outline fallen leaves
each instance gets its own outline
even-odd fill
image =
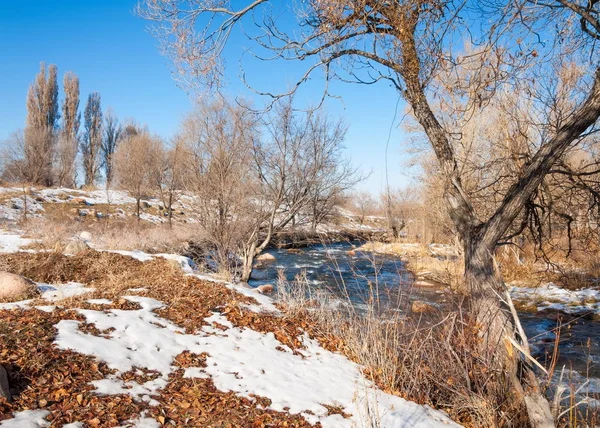
[[[8,263],[12,270],[38,281],[55,282],[77,281],[86,283],[93,282],[97,290],[83,297],[59,302],[60,307],[51,312],[36,310],[0,310],[0,364],[6,366],[14,393],[14,402],[0,401],[0,420],[9,419],[14,412],[30,409],[43,409],[51,412],[47,418],[53,428],[77,421],[83,422],[87,428],[120,426],[145,414],[166,426],[191,427],[299,427],[312,426],[302,416],[269,410],[270,401],[263,397],[242,398],[232,393],[217,390],[211,379],[182,378],[187,367],[205,367],[207,355],[182,352],[172,363],[180,368],[171,374],[167,386],[154,397],[158,404],[152,407],[144,401],[137,402],[126,394],[105,396],[95,394],[91,381],[103,379],[116,373],[92,357],[59,349],[53,344],[56,333],[55,325],[63,319],[81,320],[80,329],[90,334],[109,337],[112,330],[99,330],[74,309],[91,309],[99,311],[139,309],[139,305],[119,297],[130,293],[126,289],[146,287],[145,296],[157,299],[166,304],[158,313],[191,333],[200,329],[212,312],[225,312],[235,326],[252,328],[262,332],[273,331],[277,338],[292,349],[300,348],[303,331],[294,325],[294,321],[278,315],[255,313],[241,307],[246,304],[258,304],[253,298],[240,295],[224,286],[181,274],[165,261],[159,260],[144,263],[116,254],[92,252],[68,258],[58,254],[23,253],[0,256],[0,263]],[[142,383],[157,377],[157,372],[136,369],[121,375],[121,380]],[[91,298],[108,298],[113,302],[109,305],[92,304],[85,301]]]

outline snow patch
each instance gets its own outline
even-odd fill
[[[256,312],[264,311],[275,312],[280,312],[273,303],[273,299],[254,290],[254,289],[244,286],[215,278],[209,275],[195,274],[194,276],[200,279],[225,285],[229,289],[233,290],[242,295],[253,298],[260,304],[260,306],[252,305],[246,305],[247,308]]]
[[[128,311],[114,309],[104,312],[79,309],[86,321],[107,332],[102,338],[79,330],[80,321],[62,319],[56,326],[58,332],[55,342],[60,349],[70,349],[95,357],[117,371],[115,375],[93,382],[98,394],[131,394],[135,399],[157,404],[151,397],[167,385],[169,374],[178,369],[173,364],[174,358],[183,351],[208,354],[205,368],[187,368],[186,377],[210,376],[218,389],[249,397],[253,394],[269,398],[272,402],[270,409],[301,414],[312,423],[320,422],[324,427],[366,426],[371,423],[370,417],[376,415],[381,427],[434,427],[454,424],[445,414],[379,391],[362,373],[361,367],[342,356],[328,351],[306,336],[302,338],[305,348],[300,351],[302,355],[296,355],[275,338],[272,333],[265,334],[246,328],[236,328],[222,314],[214,313],[205,319],[208,324],[195,334],[186,334],[185,330],[158,316],[153,311],[164,306],[160,301],[144,297],[131,296],[124,297],[141,305],[141,309]],[[158,374],[155,379],[141,384],[132,381],[124,382],[118,375],[134,369],[144,369]],[[339,415],[329,415],[323,404],[339,405],[351,416],[346,420]],[[211,324],[218,322],[220,329]]]
[[[184,373],[183,378],[198,378],[203,379],[211,377],[207,374],[203,368],[193,367],[191,368],[186,368]]]
[[[20,251],[21,248],[29,245],[33,243],[38,242],[38,240],[32,239],[23,238],[21,234],[9,234],[4,232],[0,232],[0,253],[11,253]],[[1,218],[1,211],[0,216]]]
[[[13,419],[10,419],[0,422],[0,426],[10,428],[36,428],[47,427],[51,424],[45,419],[49,412],[45,410],[26,410],[19,412],[13,413]]]
[[[95,288],[87,287],[83,284],[75,282],[69,282],[64,284],[56,284],[52,285],[44,283],[37,283],[39,289],[41,293],[41,297],[50,301],[58,301],[67,298],[77,296],[95,291]]]
[[[561,288],[552,283],[547,284],[536,288],[530,287],[523,287],[511,286],[510,291],[511,297],[515,300],[532,304],[536,306],[539,311],[547,309],[559,310],[568,313],[592,312],[596,313],[600,313],[600,290],[587,289],[573,290],[569,290]]]

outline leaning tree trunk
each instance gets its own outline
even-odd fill
[[[242,272],[240,280],[243,282],[248,282],[252,273],[254,260],[257,252],[256,249],[256,243],[253,242],[248,248],[244,250]]]
[[[516,403],[523,403],[527,410],[529,421],[533,427],[555,427],[548,400],[542,394],[530,360],[531,355],[523,355],[523,351],[528,350],[527,339],[521,329],[515,324],[519,321],[513,317],[509,305],[504,299],[507,294],[503,280],[494,267],[493,250],[480,245],[475,239],[465,243],[465,281],[470,293],[470,312],[478,328],[479,352],[488,367],[495,372],[499,379],[506,381]],[[515,344],[520,341],[522,345],[519,350]]]

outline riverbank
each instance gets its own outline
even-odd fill
[[[0,303],[0,362],[7,370],[13,401],[0,400],[0,426],[19,426],[25,423],[38,427],[71,425],[96,427],[123,426],[156,427],[165,425],[186,426],[220,426],[225,423],[240,426],[365,426],[366,419],[376,415],[381,426],[437,426],[454,425],[444,414],[380,390],[358,365],[345,356],[343,342],[317,328],[314,321],[301,315],[281,312],[269,298],[251,290],[197,274],[190,260],[180,256],[153,255],[138,251],[114,253],[89,249],[72,256],[54,252],[19,252],[0,255],[0,266],[36,281],[41,294],[30,300]]]
[[[389,243],[373,241],[369,241],[355,249],[356,252],[371,252],[381,254],[393,255],[404,261],[409,272],[414,276],[414,280],[417,286],[447,286],[454,290],[458,290],[461,286],[461,280],[463,267],[462,260],[457,254],[454,248],[449,245],[440,244],[424,245],[416,243]]]

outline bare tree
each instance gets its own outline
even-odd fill
[[[371,193],[366,191],[361,191],[353,194],[351,199],[352,203],[352,206],[358,215],[360,225],[363,225],[366,217],[374,213],[377,209],[377,203]]]
[[[309,207],[311,220],[311,230],[315,232],[318,224],[323,223],[331,214],[336,205],[341,203],[345,192],[352,188],[359,182],[365,178],[349,160],[344,158],[343,151],[343,142],[347,131],[347,127],[342,120],[334,120],[321,110],[310,114],[308,120],[309,132],[306,146],[302,155],[302,159],[308,159],[302,169],[307,178],[310,197]]]
[[[173,210],[173,204],[179,199],[185,186],[185,183],[189,177],[187,173],[188,162],[186,162],[187,152],[184,139],[180,136],[176,136],[173,140],[172,146],[166,148],[161,146],[157,153],[157,159],[154,165],[156,169],[153,174],[153,179],[158,189],[170,225],[172,226]]]
[[[89,94],[84,112],[84,134],[81,144],[81,148],[83,159],[83,164],[85,175],[85,179],[84,183],[87,187],[93,185],[98,177],[101,162],[100,158],[103,138],[102,133],[102,121],[101,98],[99,92],[94,92]]]
[[[34,83],[30,86],[27,96],[27,112],[25,134],[25,161],[28,167],[25,171],[27,181],[37,184],[49,186],[54,183],[52,167],[55,148],[56,130],[59,118],[58,103],[57,69],[55,65],[50,65],[47,70],[45,64],[41,63],[39,72],[36,76]]]
[[[499,274],[494,267],[494,251],[549,172],[567,150],[593,128],[600,115],[600,76],[595,45],[600,36],[597,3],[563,0],[544,3],[524,1],[487,3],[479,9],[451,2],[430,3],[418,0],[403,2],[320,0],[306,2],[298,13],[302,30],[278,28],[274,10],[268,0],[249,1],[239,9],[230,8],[228,3],[201,1],[193,4],[190,11],[186,2],[161,0],[142,1],[139,11],[144,17],[159,22],[155,29],[166,51],[175,61],[177,70],[198,81],[216,81],[222,72],[221,53],[234,25],[248,16],[261,30],[253,39],[261,49],[271,50],[276,58],[303,60],[309,69],[289,92],[292,93],[316,71],[324,70],[326,82],[336,77],[361,83],[390,82],[407,102],[433,149],[444,181],[444,195],[454,227],[463,244],[465,260],[465,283],[469,294],[473,317],[482,328],[483,340],[480,351],[492,367],[505,373],[512,386],[515,397],[522,397],[532,426],[552,426],[553,422],[548,403],[542,396],[533,372],[517,351],[503,344],[508,340],[526,353],[527,343],[523,332],[510,310],[510,299]],[[571,93],[572,108],[549,132],[539,136],[535,150],[520,172],[518,177],[503,193],[501,201],[490,216],[477,213],[464,187],[451,132],[432,107],[433,79],[440,70],[473,60],[473,55],[465,55],[452,43],[467,33],[480,48],[476,55],[493,67],[473,69],[462,83],[469,86],[468,92],[462,84],[451,89],[470,97],[470,107],[483,108],[489,99],[519,81],[550,80],[554,77],[544,74],[547,63],[561,54],[560,45],[569,44],[571,53],[587,67],[578,90]],[[544,44],[539,43],[542,32],[549,37]],[[462,110],[455,112],[455,117],[470,113]],[[472,24],[478,27],[476,32],[470,31]]]
[[[27,145],[25,141],[24,132],[20,130],[12,133],[4,143],[5,148],[1,154],[2,167],[0,179],[5,182],[19,184],[22,191],[22,201],[23,205],[22,214],[22,220],[27,222],[28,206],[28,196],[30,193],[30,186],[34,183],[39,183],[45,171],[44,169],[37,169],[31,170],[30,165],[27,161]],[[31,175],[36,173],[41,176]]]
[[[79,142],[79,131],[81,116],[79,112],[79,78],[71,72],[67,72],[64,76],[63,81],[64,99],[62,109],[62,126],[59,135],[56,164],[56,179],[59,186],[75,187],[76,171],[75,162],[78,150]]]
[[[109,188],[113,179],[114,160],[113,159],[117,146],[122,137],[123,129],[112,109],[109,108],[104,118],[104,137],[102,141],[102,165],[104,169],[106,183],[106,187]],[[127,137],[131,136],[129,132]]]
[[[229,269],[233,255],[240,253],[242,244],[252,232],[256,221],[260,223],[260,205],[253,203],[256,192],[256,180],[252,172],[252,146],[256,133],[254,122],[247,111],[220,99],[210,104],[200,104],[184,121],[182,134],[188,154],[186,159],[189,169],[188,189],[192,191],[196,197],[201,224],[210,243],[214,246],[216,259],[219,266]]]
[[[136,215],[139,222],[141,211],[141,198],[148,195],[153,188],[153,174],[156,170],[156,162],[161,149],[161,143],[158,139],[153,137],[146,133],[141,133],[130,137],[120,143],[114,155],[115,165],[115,177],[119,187],[129,192],[136,201]]]

